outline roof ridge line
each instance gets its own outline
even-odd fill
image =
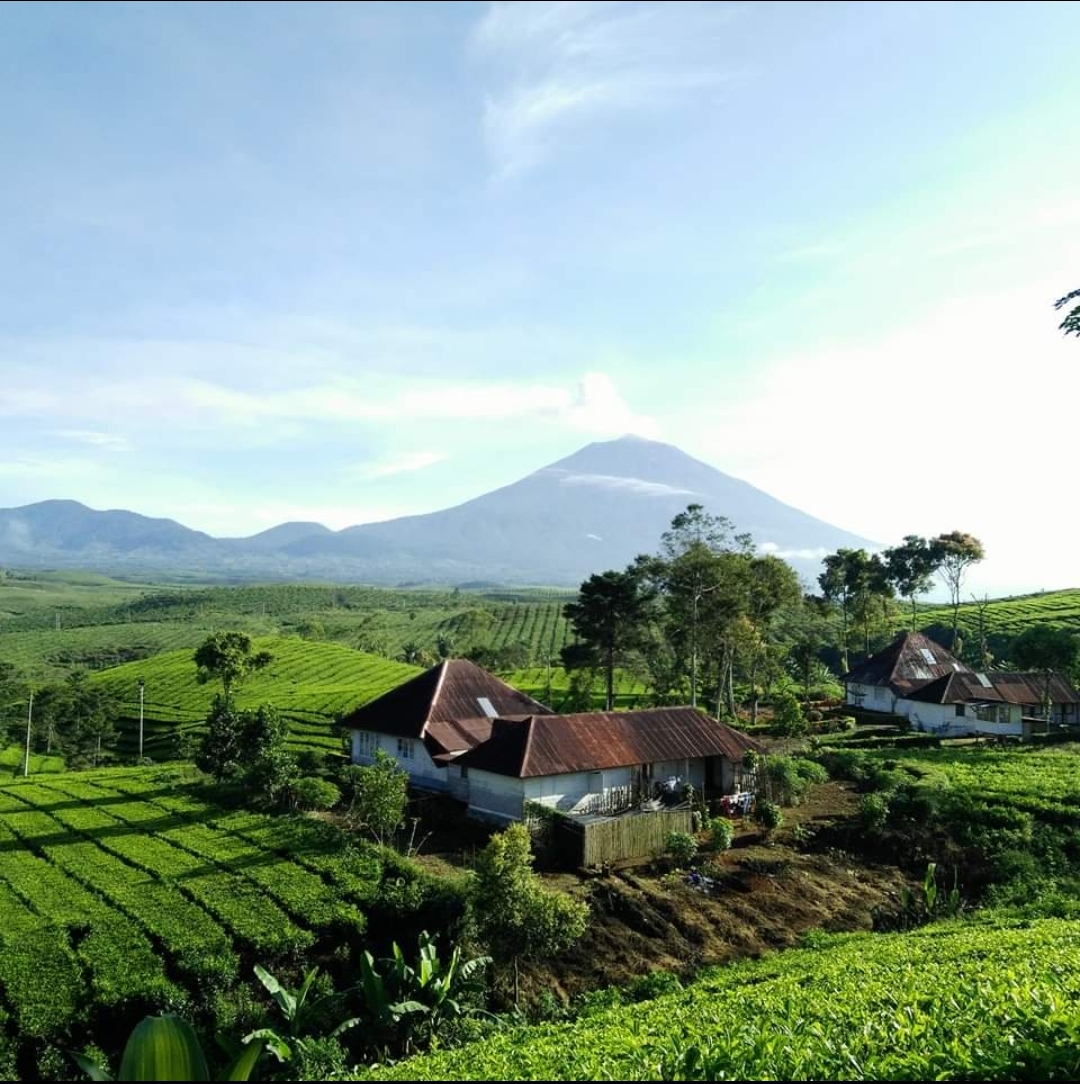
[[[525,744],[522,757],[521,765],[519,766],[518,777],[523,778],[530,755],[533,736],[533,728],[536,718],[536,714],[530,714],[526,723],[527,731]]]
[[[431,718],[434,707],[438,700],[448,668],[450,660],[446,659],[440,665],[440,672],[436,687],[428,707],[421,729],[419,737],[421,738],[425,737]]]

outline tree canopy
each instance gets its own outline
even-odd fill
[[[1080,337],[1080,288],[1070,292],[1055,302],[1055,309],[1060,311],[1071,303],[1076,302],[1066,313],[1059,327],[1066,335],[1073,334]]]
[[[197,680],[201,685],[213,680],[221,680],[225,700],[231,699],[233,690],[251,673],[266,666],[274,659],[267,651],[255,652],[251,637],[245,633],[237,631],[214,632],[195,651],[194,658],[197,668]]]

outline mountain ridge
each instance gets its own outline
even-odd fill
[[[609,441],[594,442],[511,483],[447,508],[333,530],[315,522],[287,522],[245,537],[216,538],[167,518],[151,518],[123,509],[98,511],[72,500],[51,500],[0,510],[0,562],[11,565],[85,567],[103,571],[173,569],[242,580],[276,575],[383,583],[422,579],[431,582],[497,578],[509,583],[575,584],[592,572],[625,565],[639,553],[654,551],[673,516],[693,502],[732,521],[736,532],[748,532],[762,551],[805,555],[791,559],[798,571],[811,574],[823,555],[841,546],[876,547],[872,542],[782,502],[759,489],[683,452],[677,446],[630,435]]]

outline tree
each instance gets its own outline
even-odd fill
[[[271,704],[262,704],[256,710],[243,713],[241,762],[244,782],[254,793],[260,801],[268,805],[275,805],[279,803],[292,783],[298,776],[298,767],[287,745],[289,729],[287,722]]]
[[[115,720],[120,710],[117,697],[101,686],[90,684],[84,672],[71,673],[64,682],[44,687],[35,694],[34,715],[36,727],[46,735],[46,753],[58,748],[68,767],[76,769],[99,765],[113,751],[117,738]]]
[[[480,937],[498,960],[512,960],[514,972],[514,1001],[518,1001],[518,963],[520,959],[549,957],[572,945],[585,931],[589,913],[587,905],[564,894],[544,887],[532,869],[533,858],[528,830],[523,823],[513,823],[503,832],[495,834],[477,858],[471,908]]]
[[[1059,327],[1065,335],[1074,334],[1080,337],[1080,303],[1077,303],[1068,311]],[[1080,298],[1080,289],[1072,291],[1054,303],[1055,310],[1060,310],[1070,303]]]
[[[818,583],[826,600],[838,606],[841,618],[841,639],[840,643],[841,665],[845,671],[850,669],[848,656],[850,628],[853,617],[858,616],[860,603],[864,602],[869,593],[872,570],[869,554],[863,549],[840,548],[834,553],[824,558],[825,571],[818,576]]]
[[[1072,676],[1080,656],[1080,641],[1075,634],[1060,628],[1042,624],[1030,626],[1013,639],[1010,645],[1009,655],[1013,662],[1023,669],[1048,670]]]
[[[243,720],[241,714],[235,711],[231,702],[221,694],[216,694],[206,720],[207,727],[195,757],[195,763],[202,770],[213,776],[218,783],[238,778],[241,773],[244,743],[243,736]]]
[[[564,615],[572,625],[575,635],[599,660],[605,674],[606,710],[611,711],[614,705],[614,670],[625,654],[641,645],[654,596],[644,585],[634,568],[621,572],[612,570],[593,575],[581,585],[577,600],[564,606]]]
[[[268,665],[274,658],[266,651],[254,652],[251,636],[242,632],[230,631],[212,633],[194,653],[194,660],[197,666],[197,680],[201,685],[220,678],[225,699],[230,700],[234,689],[251,673]]]
[[[388,845],[403,822],[408,798],[408,774],[382,749],[376,751],[374,763],[368,766],[351,765],[345,769],[342,780],[347,800],[346,818],[355,825],[368,831],[379,844]]]
[[[915,631],[917,624],[917,596],[932,589],[932,578],[938,566],[938,557],[931,543],[918,535],[906,535],[900,545],[885,550],[883,555],[888,578],[900,596],[909,600],[912,608],[911,630]]]
[[[982,543],[972,535],[957,530],[945,534],[941,534],[930,543],[936,560],[936,569],[950,591],[953,613],[952,640],[949,647],[955,651],[958,633],[958,619],[962,586],[968,567],[984,559],[985,553]]]

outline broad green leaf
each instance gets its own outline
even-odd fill
[[[125,1046],[118,1079],[124,1081],[206,1081],[211,1078],[202,1048],[193,1029],[187,1022],[172,1014],[147,1017],[136,1026]]]

